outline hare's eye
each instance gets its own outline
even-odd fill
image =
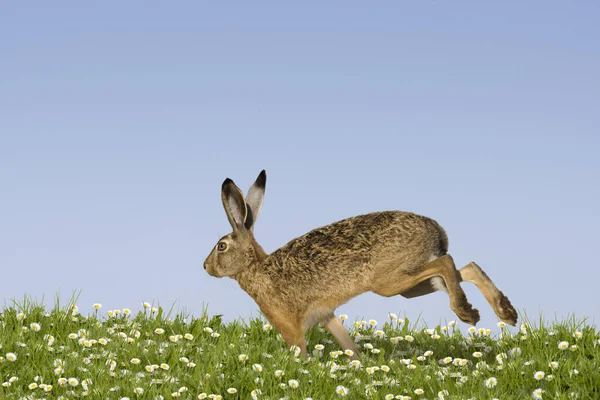
[[[225,251],[227,248],[227,244],[224,242],[219,242],[217,246],[217,250],[220,251]]]

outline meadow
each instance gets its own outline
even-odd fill
[[[282,339],[266,320],[259,318],[223,323],[221,316],[210,316],[206,309],[200,317],[193,317],[144,302],[136,314],[129,309],[103,310],[101,304],[94,304],[94,312],[83,316],[74,301],[62,306],[57,302],[51,310],[26,299],[3,307],[0,317],[0,399],[66,399],[87,397],[93,399],[165,399],[175,397],[194,399],[374,399],[600,399],[600,334],[594,326],[572,318],[558,323],[526,322],[515,328],[499,325],[492,329],[469,327],[452,321],[429,329],[391,313],[387,321],[351,320],[345,315],[340,316],[361,350],[360,360],[353,360],[341,350],[325,330],[317,326],[307,334],[310,357],[301,357],[297,348],[288,349]]]

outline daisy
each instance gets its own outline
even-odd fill
[[[534,373],[534,378],[537,380],[542,380],[544,378],[545,374],[543,371],[538,371]]]
[[[299,387],[299,382],[296,380],[290,380],[289,379],[288,384],[291,388],[295,389]]]
[[[558,348],[561,350],[565,350],[569,347],[569,343],[567,341],[563,341],[558,344]],[[540,395],[541,397],[541,394]]]
[[[335,390],[338,395],[344,396],[348,395],[349,391],[349,389],[341,385],[336,387],[336,390]]]
[[[537,389],[532,392],[532,397],[535,399],[542,399],[542,393],[545,391],[540,388]]]
[[[261,364],[253,364],[252,367],[253,370],[257,372],[262,372],[263,368]]]
[[[488,388],[492,388],[496,386],[497,384],[497,379],[494,377],[490,377],[492,378],[488,378],[485,382],[485,386]]]

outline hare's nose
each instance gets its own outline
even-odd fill
[[[203,264],[204,269],[206,270],[207,266],[205,261]]]

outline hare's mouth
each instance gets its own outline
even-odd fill
[[[207,268],[206,270],[208,274],[214,277],[220,278],[225,276],[219,273],[220,265],[216,265],[215,268]]]

